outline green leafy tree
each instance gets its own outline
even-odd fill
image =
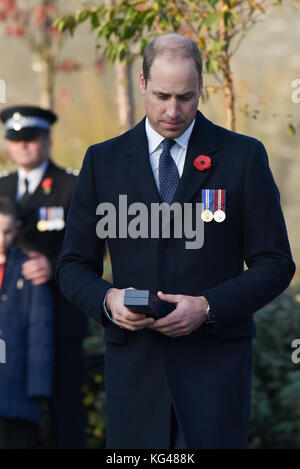
[[[281,8],[283,4],[281,0],[182,0],[157,0],[153,1],[137,0],[118,0],[120,1],[105,3],[79,12],[75,15],[69,15],[58,19],[55,24],[62,31],[68,30],[73,33],[78,25],[89,19],[92,31],[96,33],[98,39],[104,39],[103,53],[112,62],[119,60],[125,60],[129,62],[137,55],[142,54],[148,42],[156,35],[169,32],[177,32],[193,39],[201,49],[206,71],[214,77],[215,84],[205,88],[204,100],[210,93],[219,89],[223,90],[226,118],[226,127],[235,131],[236,123],[234,83],[231,64],[232,58],[247,34],[266,12],[272,8]],[[299,5],[299,0],[288,0],[284,4],[297,9]]]

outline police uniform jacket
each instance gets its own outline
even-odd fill
[[[49,258],[54,270],[56,265],[57,258],[61,252],[65,229],[39,230],[37,224],[41,216],[41,208],[47,208],[47,218],[55,217],[53,207],[63,207],[64,213],[64,223],[68,212],[76,179],[75,175],[49,161],[49,163],[41,182],[35,191],[28,200],[25,206],[20,209],[18,214],[22,224],[19,233],[17,243],[22,249],[39,251]],[[55,337],[58,339],[74,339],[84,337],[87,333],[87,322],[86,317],[67,301],[58,288],[54,279],[50,283],[50,287],[53,294],[53,304],[55,315]],[[9,196],[14,202],[16,199],[17,189],[18,185],[18,173],[16,172],[0,178],[0,196]],[[43,187],[43,181],[49,178],[52,182],[49,194]]]

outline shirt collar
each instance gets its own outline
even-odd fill
[[[19,179],[23,180],[26,178],[30,184],[31,181],[37,180],[41,180],[48,166],[50,160],[46,160],[39,166],[35,168],[29,172],[27,172],[21,167],[18,168],[18,175]]]
[[[150,154],[157,149],[157,148],[162,142],[162,141],[166,138],[162,136],[151,127],[147,116],[146,119],[145,128],[148,141],[148,145],[149,153]],[[188,144],[195,122],[195,118],[188,128],[183,134],[178,137],[173,139],[176,143],[180,145],[182,148],[187,149]]]

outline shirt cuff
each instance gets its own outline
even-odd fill
[[[110,320],[112,322],[115,324],[116,324],[115,320],[113,318],[109,313],[107,310],[105,305],[108,292],[113,289],[111,288],[109,288],[106,293],[103,301],[103,309],[106,315]]]

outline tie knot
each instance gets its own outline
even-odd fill
[[[163,151],[165,151],[169,153],[171,148],[176,142],[172,139],[166,138],[165,140],[164,138],[163,145]]]

